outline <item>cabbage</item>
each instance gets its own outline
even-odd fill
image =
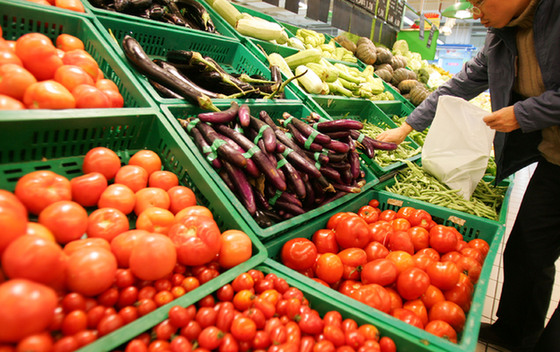
[[[397,40],[394,44],[392,50],[394,55],[401,55],[406,56],[406,55],[409,51],[408,43],[404,40]]]

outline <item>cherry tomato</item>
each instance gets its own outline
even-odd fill
[[[257,328],[255,322],[251,319],[247,317],[243,316],[239,316],[233,320],[231,326],[231,333],[237,340],[242,341],[249,341],[253,340],[256,334]]]

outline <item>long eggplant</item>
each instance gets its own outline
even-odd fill
[[[202,109],[219,111],[208,96],[200,91],[177,80],[176,77],[153,62],[146,53],[138,41],[130,35],[125,35],[122,44],[123,50],[127,58],[131,63],[140,73],[157,82],[164,85],[178,93],[186,99],[197,103]]]
[[[183,128],[192,138],[195,144],[208,161],[213,167],[214,169],[219,170],[222,166],[222,164],[216,153],[212,151],[211,147],[198,129],[195,128],[189,129],[189,123],[187,120],[179,119],[178,121]]]
[[[252,188],[249,182],[244,173],[241,169],[236,167],[227,161],[223,160],[223,166],[231,181],[235,188],[233,191],[238,194],[239,198],[246,208],[248,212],[252,215],[254,215],[257,209]]]
[[[115,10],[118,12],[130,14],[138,14],[143,12],[152,5],[152,0],[115,0],[114,3]]]
[[[264,143],[267,152],[271,153],[275,151],[277,143],[276,136],[271,126],[270,126],[261,120],[254,117],[250,115],[250,125],[258,134],[262,135],[262,139]]]
[[[229,108],[218,112],[208,112],[200,113],[196,116],[203,122],[216,123],[227,123],[233,121],[237,115],[239,110],[239,106],[237,102],[233,101],[232,102]]]
[[[183,16],[183,17],[188,18],[193,22],[197,24],[200,29],[211,33],[215,33],[216,29],[214,24],[206,8],[202,4],[195,0],[175,0],[176,5]]]
[[[196,124],[196,126],[203,136],[211,146],[216,147],[217,153],[221,156],[222,160],[227,160],[235,166],[242,168],[246,167],[247,163],[247,160],[244,155],[223,140],[219,138],[218,133],[209,125],[205,123],[200,122]]]
[[[161,97],[166,98],[179,99],[183,99],[183,97],[172,90],[161,84],[157,82],[152,79],[148,79],[148,82],[151,84]]]

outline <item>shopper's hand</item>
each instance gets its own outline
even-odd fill
[[[384,131],[376,137],[377,140],[385,142],[390,142],[398,144],[402,143],[406,137],[413,129],[410,125],[404,122],[400,127]]]
[[[520,127],[515,117],[514,108],[513,106],[509,106],[496,111],[491,114],[484,117],[483,120],[490,128],[495,130],[499,132],[510,132]]]

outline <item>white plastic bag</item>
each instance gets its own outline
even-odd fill
[[[440,96],[438,102],[436,113],[425,140],[422,152],[422,164],[424,169],[452,189],[457,189],[465,199],[469,200],[477,185],[484,175],[492,149],[492,144],[495,132],[482,121],[483,117],[490,113],[472,104],[461,98],[450,96]]]

